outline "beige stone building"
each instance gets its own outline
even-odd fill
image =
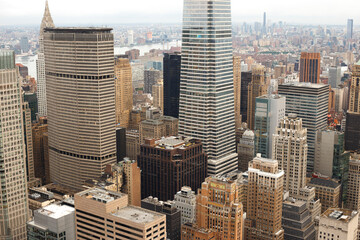
[[[284,171],[280,170],[278,166],[278,162],[274,160],[262,158],[258,154],[249,164],[248,177],[248,190],[247,213],[245,224],[245,239],[249,240],[266,239],[274,239],[272,240],[284,239],[284,232],[281,221],[282,217],[282,211],[284,180]]]
[[[197,207],[196,211],[197,215],[197,226],[204,229],[209,229],[217,231],[217,236],[221,239],[241,240],[243,235],[243,205],[240,201],[239,196],[239,192],[236,183],[225,175],[217,175],[206,178],[202,185],[201,189],[199,189],[197,197]]]
[[[140,144],[144,143],[146,138],[151,139],[158,139],[162,137],[171,136],[177,136],[178,134],[178,119],[173,117],[167,116],[163,116],[158,119],[149,119],[145,120],[140,123]]]
[[[115,98],[114,61],[114,38],[111,28],[52,28],[45,30],[44,36],[48,116],[49,156],[51,181],[76,189],[80,189],[85,180],[99,177],[104,170],[106,165],[116,162],[116,143]]]
[[[320,199],[321,205],[321,211],[322,213],[326,211],[327,209],[331,208],[335,208],[339,207],[340,202],[341,184],[337,183],[330,179],[312,178],[308,185],[308,186],[313,187],[315,188],[316,198]]]
[[[156,85],[155,83],[152,87],[153,107],[158,108],[162,111],[164,110],[164,103],[163,88],[164,90],[163,84],[163,80],[159,81],[158,81]]]
[[[165,215],[138,207],[128,205],[128,196],[125,194],[108,191],[96,188],[94,188],[75,194],[75,207],[76,215],[75,219],[76,223],[76,239],[80,240],[111,239],[153,239],[166,240],[166,217]]]
[[[318,239],[335,240],[355,240],[359,238],[357,238],[358,228],[358,222],[359,212],[346,209],[335,208],[331,208],[326,211],[321,215],[319,220]]]
[[[241,116],[240,112],[241,106],[240,102],[241,100],[241,58],[238,56],[234,56],[233,59],[233,67],[234,71],[233,75],[234,79],[234,97],[235,117],[235,127],[236,129],[241,127]]]
[[[360,62],[353,66],[352,72],[352,76],[350,90],[349,108],[349,112],[354,113],[360,113]]]
[[[120,124],[120,126],[125,128],[129,128],[130,122],[130,114],[132,110],[133,106],[133,96],[132,75],[132,71],[131,66],[128,59],[118,57],[115,60],[115,106],[116,120],[116,124]]]
[[[348,183],[347,202],[347,208],[358,211],[360,211],[360,154],[355,153],[351,155],[349,163],[349,174]]]
[[[252,67],[252,79],[248,87],[248,102],[247,114],[248,118],[247,122],[249,129],[254,130],[255,120],[255,102],[257,97],[267,94],[268,88],[265,77],[265,67],[261,65],[257,65],[257,66]]]
[[[212,229],[208,229],[202,228],[199,227],[194,224],[190,223],[185,223],[187,224],[182,225],[181,232],[181,239],[184,240],[192,240],[196,239],[197,240],[219,240],[221,239],[217,237],[217,231]]]
[[[140,153],[140,134],[138,130],[126,130],[126,155],[131,159],[137,159],[137,155],[141,154]]]

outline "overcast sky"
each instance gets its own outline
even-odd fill
[[[85,24],[91,26],[120,24],[125,23],[181,23],[183,0],[49,0],[49,6],[55,25],[71,25],[75,26]],[[232,0],[233,22],[247,22],[262,21],[262,15],[265,10],[271,22],[284,21],[289,23],[312,24],[328,24],[345,25],[348,18],[354,18],[354,25],[360,24],[360,0]],[[44,9],[45,0],[0,0],[0,25],[13,25],[40,24]]]

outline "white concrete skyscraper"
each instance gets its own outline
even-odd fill
[[[36,62],[37,74],[37,88],[38,108],[38,112],[40,116],[45,116],[47,115],[47,111],[46,88],[45,68],[44,45],[43,41],[44,35],[44,29],[48,27],[55,27],[50,12],[48,5],[48,1],[46,1],[45,9],[43,17],[40,28],[38,58]]]
[[[0,239],[5,240],[26,239],[26,223],[28,219],[27,186],[26,171],[25,148],[22,107],[20,75],[15,66],[15,56],[13,51],[0,49],[0,126],[0,193]]]
[[[208,174],[212,174],[228,172],[237,169],[237,156],[235,153],[235,129],[234,96],[233,69],[232,29],[231,22],[231,0],[184,0],[184,5],[182,39],[181,76],[180,87],[179,126],[179,133],[184,136],[197,138],[201,140],[204,146],[204,150],[208,155]]]

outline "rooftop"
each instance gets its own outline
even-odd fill
[[[43,209],[36,210],[36,212],[42,215],[45,215],[53,219],[58,219],[62,217],[70,214],[76,210],[70,206],[57,204],[52,204],[41,208]]]
[[[127,207],[117,210],[116,210],[110,214],[112,215],[122,219],[137,223],[144,224],[150,223],[159,218],[163,217],[165,215],[156,212],[133,206],[127,206]]]
[[[110,28],[106,28],[88,27],[57,27],[55,28],[46,28],[45,27],[44,32],[48,32],[67,33],[94,33],[105,32],[109,33],[114,29]]]
[[[340,186],[340,184],[333,181],[334,180],[330,180],[319,178],[312,178],[310,182],[310,184],[318,185],[332,188],[336,188]]]
[[[110,191],[98,188],[91,188],[93,189],[86,190],[82,192],[78,193],[79,196],[94,200],[100,202],[104,203],[108,203],[120,198],[124,196],[125,194]]]
[[[321,215],[321,217],[330,218],[339,221],[348,222],[354,218],[356,216],[358,216],[358,212],[347,209],[334,208],[330,208]]]
[[[316,88],[318,89],[321,88],[329,86],[321,83],[320,84],[316,84],[308,82],[287,82],[289,83],[285,83],[278,86],[284,85],[282,86],[294,86],[299,87]]]

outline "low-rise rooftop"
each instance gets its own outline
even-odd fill
[[[124,196],[126,194],[115,192],[114,192],[98,188],[94,188],[92,189],[86,190],[82,192],[78,193],[79,196],[94,200],[100,202],[104,203],[108,203],[120,198]]]
[[[354,217],[358,216],[358,212],[353,210],[336,208],[330,208],[321,215],[321,217],[323,217],[339,221],[347,222],[351,221]]]
[[[45,215],[53,219],[58,219],[69,214],[70,214],[76,210],[72,207],[65,205],[56,204],[52,204],[41,208],[43,209],[36,210],[36,212],[42,215]]]
[[[133,206],[128,206],[114,211],[110,214],[112,215],[122,219],[141,224],[146,224],[152,222],[157,219],[162,217],[165,215],[156,212]]]

